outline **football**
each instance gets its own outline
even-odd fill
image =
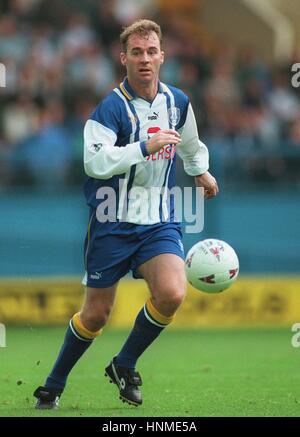
[[[188,252],[185,261],[185,269],[187,280],[192,286],[198,290],[209,293],[219,293],[229,288],[231,285],[237,278],[239,270],[239,261],[236,253],[232,247],[227,243],[221,240],[213,239],[206,239],[195,244]]]

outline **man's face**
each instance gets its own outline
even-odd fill
[[[121,52],[120,56],[122,65],[126,66],[128,78],[133,82],[136,82],[142,85],[146,85],[151,83],[158,79],[160,67],[164,60],[164,52],[161,50],[159,38],[155,32],[150,32],[147,37],[142,37],[137,34],[133,34],[128,38],[127,47],[127,53]]]

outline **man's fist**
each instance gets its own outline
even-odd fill
[[[219,191],[218,185],[216,180],[208,171],[203,174],[198,176],[195,176],[195,182],[197,186],[205,188],[204,189],[204,194],[207,199],[211,198],[217,195]]]
[[[179,133],[174,130],[168,129],[166,130],[161,130],[154,134],[150,139],[146,141],[146,149],[149,155],[153,154],[157,152],[163,147],[169,144],[178,144],[181,140]]]

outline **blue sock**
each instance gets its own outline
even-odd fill
[[[65,336],[65,339],[53,368],[46,381],[45,386],[49,388],[54,388],[62,391],[65,387],[68,375],[76,363],[93,342],[93,338],[87,338],[82,335],[82,329],[77,326],[76,317],[80,320],[77,313],[71,320]],[[100,332],[93,334],[94,338]],[[90,332],[86,330],[84,332]]]
[[[168,317],[164,316],[155,309],[150,299],[149,299],[145,305],[138,314],[133,328],[125,343],[116,358],[116,364],[124,367],[135,368],[137,360],[146,349],[158,336],[163,330],[172,320],[174,316]]]

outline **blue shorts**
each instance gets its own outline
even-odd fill
[[[118,230],[104,235],[102,226],[95,220],[90,224],[88,233],[85,242],[85,261],[86,273],[82,283],[90,287],[101,288],[112,286],[114,284],[131,270],[135,279],[142,278],[137,271],[139,266],[153,257],[161,254],[168,253],[174,254],[184,259],[184,251],[182,241],[182,234],[180,224],[172,222],[161,223],[153,225],[137,225],[129,223],[119,223]]]

